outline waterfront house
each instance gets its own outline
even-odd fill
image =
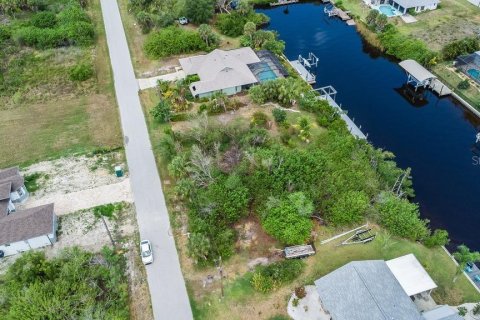
[[[456,68],[475,81],[480,84],[480,50],[471,54],[457,57],[454,63]]]
[[[389,319],[430,320],[453,320],[462,319],[455,312],[451,313],[451,308],[447,306],[440,306],[422,313],[414,301],[420,299],[424,301],[431,299],[430,292],[437,286],[412,253],[389,261],[377,260],[357,261],[351,262],[315,281],[315,285],[319,295],[321,308],[330,315],[332,320],[385,320]]]
[[[377,8],[383,5],[386,6],[391,6],[395,10],[401,14],[407,14],[410,9],[417,13],[419,13],[428,10],[432,10],[437,9],[440,0],[366,0],[367,4],[375,8]],[[385,13],[381,9],[380,12]]]
[[[258,54],[249,47],[245,47],[228,51],[217,49],[205,55],[200,55],[179,59],[179,62],[186,75],[197,75],[201,79],[190,84],[190,90],[193,96],[199,98],[210,97],[216,93],[222,93],[228,95],[236,94],[249,87],[257,83],[273,79],[284,76],[286,72],[276,58],[267,52],[263,51],[259,52]]]

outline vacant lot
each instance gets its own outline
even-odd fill
[[[94,24],[95,32],[95,45],[81,48],[75,46],[40,50],[22,47],[11,59],[20,59],[25,66],[21,74],[22,82],[8,90],[16,90],[14,94],[0,95],[0,148],[2,152],[0,159],[0,167],[5,167],[10,165],[25,164],[73,153],[82,153],[101,148],[113,148],[121,145],[121,134],[113,88],[110,66],[99,1],[90,1],[87,11]],[[69,70],[78,62],[90,63],[93,67],[95,76],[83,82],[73,82],[69,77]],[[12,18],[2,17],[7,21]]]
[[[440,4],[440,9],[429,11],[414,16],[419,21],[411,24],[404,24],[402,21],[399,25],[399,29],[403,32],[426,42],[431,49],[436,50],[440,50],[446,44],[452,41],[478,34],[480,30],[480,8],[474,6],[466,0],[443,0]]]

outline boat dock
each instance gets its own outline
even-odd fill
[[[299,61],[301,60],[295,60],[291,61],[289,60],[290,65],[294,68],[303,80],[310,84],[314,84],[316,82],[316,78],[315,75],[308,71],[304,65]]]
[[[414,87],[415,91],[420,88],[430,89],[439,95],[440,97],[452,94],[452,91],[444,84],[433,74],[421,65],[416,61],[411,59],[402,61],[399,64],[405,71],[407,75],[407,83]]]
[[[349,14],[351,12],[347,11],[343,11],[343,10],[332,5],[330,8],[325,6],[324,11],[330,17],[338,17],[343,21],[344,21],[349,25],[351,26],[356,25],[355,21],[351,18]]]
[[[300,1],[298,0],[277,0],[279,1],[270,3],[270,6],[278,6],[292,4],[297,3]]]
[[[323,99],[327,101],[334,109],[336,109],[341,118],[344,120],[350,133],[357,138],[364,140],[368,138],[355,123],[348,116],[342,108],[336,103],[335,98],[337,91],[331,86],[327,86],[320,88],[314,90],[320,93],[319,99]]]

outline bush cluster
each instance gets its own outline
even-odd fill
[[[150,58],[154,59],[177,54],[187,53],[204,50],[208,49],[206,44],[197,32],[175,27],[170,27],[154,32],[147,37],[144,47],[145,52]]]
[[[72,68],[71,68],[69,76],[72,81],[78,81],[80,82],[85,81],[89,79],[94,75],[94,71],[92,66],[93,65],[84,63],[79,63],[81,64],[78,64]]]
[[[253,275],[251,282],[252,285],[255,290],[263,293],[267,293],[276,290],[280,286],[291,282],[299,276],[303,271],[305,267],[305,263],[301,260],[285,260],[279,262],[273,263],[267,266],[262,266],[257,268]]]
[[[444,46],[442,50],[442,55],[445,60],[452,60],[456,58],[461,55],[469,54],[474,52],[480,50],[480,40],[476,37],[468,37],[461,40],[454,41]]]
[[[72,1],[66,8],[56,15],[52,12],[46,11],[35,14],[28,25],[20,27],[14,32],[13,37],[19,44],[40,49],[45,49],[70,45],[87,46],[93,43],[95,33],[93,25],[87,13],[77,4]]]

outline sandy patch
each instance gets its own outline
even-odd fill
[[[114,169],[115,165],[121,165],[125,169],[124,160],[124,155],[120,152],[111,152],[111,153],[92,156],[82,156],[61,158],[56,160],[39,162],[28,167],[22,170],[22,175],[30,175],[36,173],[41,174],[41,178],[37,181],[40,187],[36,192],[30,194],[29,201],[31,202],[46,197],[50,197],[56,195],[61,195],[69,193],[111,184],[118,183],[127,177],[117,178],[114,173]]]

